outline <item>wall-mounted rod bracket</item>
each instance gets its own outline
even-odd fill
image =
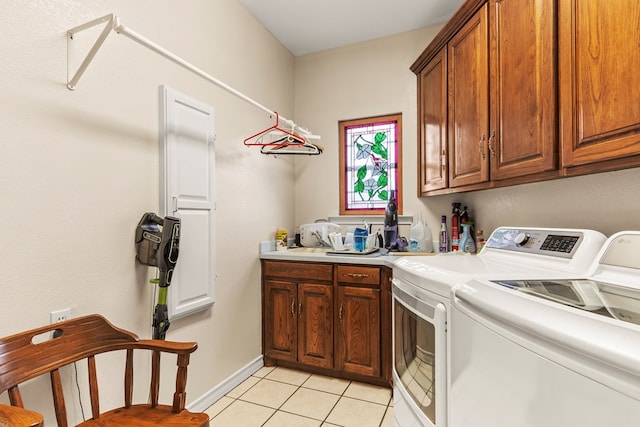
[[[195,74],[213,83],[260,109],[266,112],[272,116],[276,116],[275,112],[271,110],[207,73],[191,64],[185,60],[142,36],[121,24],[118,17],[112,13],[73,28],[67,31],[67,42],[68,58],[73,45],[73,41],[76,34],[83,31],[96,26],[102,23],[107,23],[105,27],[93,45],[75,73],[73,77],[69,78],[70,73],[69,62],[67,69],[67,88],[70,90],[75,90],[77,84],[81,77],[112,30],[119,34],[125,35],[130,39],[160,55],[185,68]],[[280,116],[279,120],[287,124],[294,132],[298,132],[306,138],[319,139],[319,136],[311,134],[308,130],[296,125],[293,121]]]
[[[67,31],[67,46],[68,56],[71,49],[73,39],[75,34],[82,31],[103,23],[107,22],[107,24],[92,47],[72,78],[69,78],[70,73],[69,64],[69,59],[67,66],[67,88],[70,90],[75,90],[76,85],[102,45],[113,28],[115,15],[110,14],[73,28]]]

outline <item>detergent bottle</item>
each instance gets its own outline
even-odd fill
[[[473,223],[467,222],[460,223],[463,228],[463,232],[459,244],[459,249],[467,253],[476,253],[476,247],[474,239],[472,233],[472,229]]]

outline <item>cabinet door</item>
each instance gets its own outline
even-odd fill
[[[332,285],[327,285],[303,283],[299,285],[298,292],[299,303],[298,308],[299,325],[298,334],[298,361],[310,365],[329,368],[333,368],[333,310]]]
[[[449,186],[453,187],[489,181],[488,147],[489,109],[488,91],[489,87],[487,13],[486,4],[477,12],[451,40],[448,45],[448,100]]]
[[[380,325],[380,289],[346,286],[338,286],[338,298],[339,306],[338,310],[339,332],[337,338],[336,368],[340,370],[370,376],[380,377],[381,364]]]
[[[424,196],[429,191],[447,188],[448,184],[447,135],[447,76],[446,49],[442,49],[425,67],[418,76],[418,101],[419,133],[418,156],[418,184],[419,196]]]
[[[555,27],[556,15],[555,0],[490,0],[490,30],[491,82],[490,86],[491,118],[490,132],[488,136],[492,180],[511,178],[557,169],[558,161],[556,117],[556,77],[555,68],[556,40]]]
[[[576,166],[633,155],[640,154],[640,86],[637,81],[640,68],[640,49],[638,45],[640,38],[640,2],[633,0],[602,1],[594,0],[559,0],[559,26],[561,141],[563,153],[562,166]]]
[[[264,353],[266,357],[295,361],[297,354],[297,339],[297,284],[292,282],[272,280],[265,280],[265,298],[263,318],[264,338]]]

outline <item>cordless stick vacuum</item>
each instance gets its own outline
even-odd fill
[[[179,251],[180,225],[180,218],[166,216],[162,218],[151,212],[147,212],[142,217],[136,229],[135,243],[137,252],[136,257],[137,261],[144,265],[158,267],[159,271],[159,278],[151,282],[158,283],[158,297],[153,316],[153,338],[163,340],[170,325],[167,306],[167,294],[172,278],[173,272],[177,262]]]

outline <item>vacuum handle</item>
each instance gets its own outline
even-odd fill
[[[162,242],[163,247],[161,247],[159,253],[158,265],[160,276],[160,287],[168,287],[171,283],[173,272],[178,259],[179,251],[180,229],[180,219],[178,218],[168,216],[163,219]]]

